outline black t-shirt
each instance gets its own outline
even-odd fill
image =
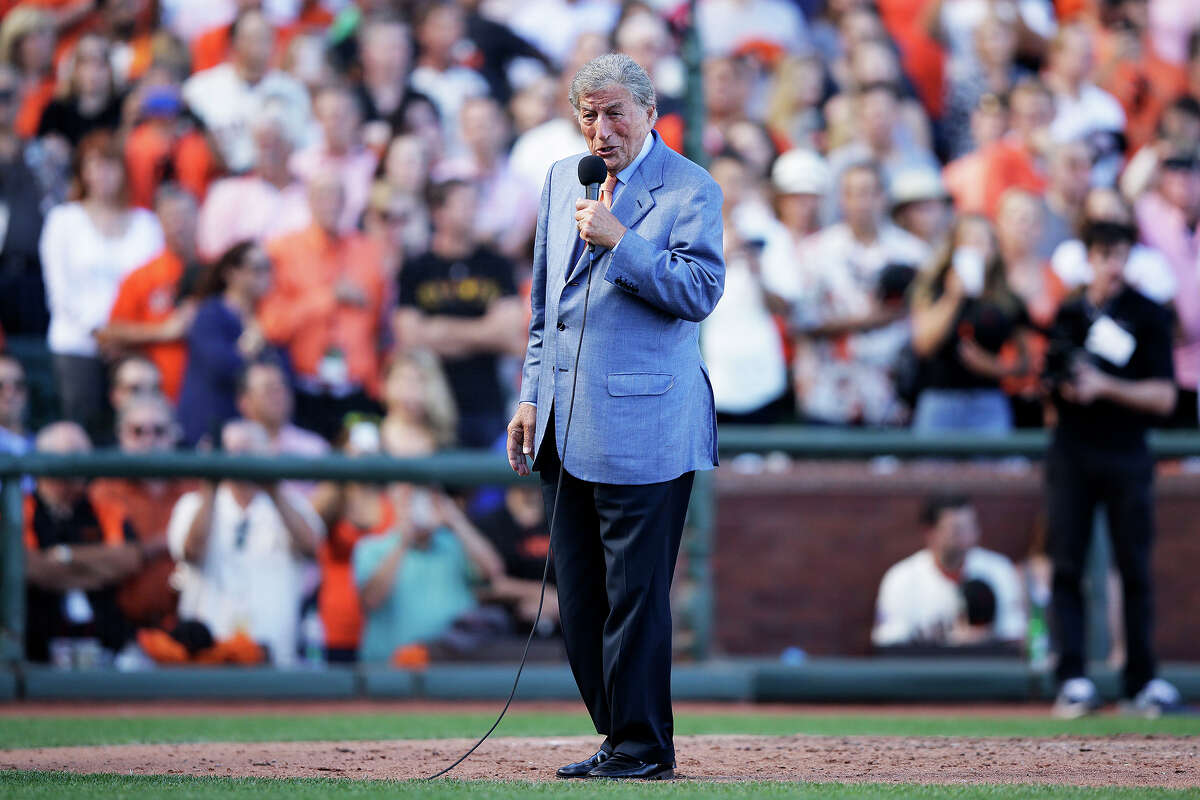
[[[1050,332],[1050,354],[1047,365],[1048,377],[1053,381],[1065,367],[1063,362],[1075,357],[1084,358],[1103,372],[1125,380],[1174,379],[1172,344],[1172,316],[1168,310],[1127,286],[1102,308],[1097,309],[1081,294],[1067,300],[1060,309]],[[1087,406],[1066,402],[1056,390],[1053,394],[1059,416],[1058,435],[1068,440],[1111,449],[1137,449],[1144,446],[1145,431],[1161,419],[1106,400],[1098,400]],[[1131,336],[1135,343],[1132,353],[1123,364],[1116,364],[1086,348],[1090,332],[1097,321],[1105,315]]]
[[[1025,305],[1016,295],[1009,294],[1000,298],[966,298],[961,304],[959,313],[941,347],[922,362],[922,376],[927,388],[957,390],[999,388],[998,380],[972,372],[961,361],[958,352],[959,341],[970,337],[985,350],[994,355],[1000,351],[1004,344],[1013,339],[1019,328],[1027,328],[1031,325]],[[942,294],[939,288],[934,299]]]
[[[49,641],[58,637],[95,637],[105,647],[114,651],[119,650],[128,639],[132,629],[120,610],[116,598],[119,584],[85,592],[92,614],[91,622],[73,622],[66,614],[64,608],[67,593],[54,591],[27,584],[26,656],[30,661],[49,661]],[[101,524],[91,503],[86,497],[76,503],[68,517],[55,517],[35,493],[32,529],[39,550],[44,551],[59,545],[96,545],[104,542]],[[134,530],[125,522],[122,529],[125,542],[134,544],[138,541]]]
[[[548,532],[544,523],[529,528],[520,526],[503,503],[499,508],[478,520],[477,524],[480,530],[495,547],[503,561],[506,574],[517,579],[541,581],[545,567],[545,560],[550,544]],[[554,582],[552,565],[548,582]]]
[[[516,293],[513,265],[507,259],[485,248],[479,248],[463,259],[445,260],[430,251],[405,265],[398,280],[398,301],[400,306],[413,307],[425,314],[468,318],[483,316],[492,302]],[[442,362],[460,414],[503,413],[505,400],[498,373],[497,356],[491,352],[456,358],[444,358]]]
[[[122,98],[115,95],[94,115],[86,116],[81,113],[74,99],[68,98],[64,100],[56,99],[51,101],[44,110],[36,132],[39,137],[49,134],[56,134],[65,138],[74,149],[88,133],[100,129],[115,132],[120,126]]]

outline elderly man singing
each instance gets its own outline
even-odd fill
[[[699,323],[712,312],[723,291],[721,191],[704,170],[669,149],[654,131],[657,98],[646,72],[627,56],[608,54],[588,62],[575,75],[568,94],[591,154],[602,159],[607,174],[598,200],[587,199],[578,175],[582,153],[554,163],[545,180],[536,231],[530,332],[518,410],[508,426],[508,456],[513,470],[528,475],[528,455],[540,474],[551,531],[563,631],[571,667],[596,729],[606,738],[595,755],[557,770],[560,777],[665,779],[674,777],[673,723],[670,696],[671,640],[670,588],[694,473],[717,465],[717,444],[713,395],[698,345]]]

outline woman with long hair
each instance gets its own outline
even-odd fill
[[[71,201],[51,209],[46,219],[39,246],[50,316],[48,342],[53,358],[63,416],[86,426],[92,435],[107,433],[105,375],[93,332],[106,324],[122,278],[158,254],[165,244],[159,220],[150,212],[128,204],[126,166],[115,136],[99,130],[82,139],[75,153]]]
[[[422,350],[399,353],[384,370],[383,398],[387,413],[381,425],[382,444],[384,451],[393,456],[412,456],[426,454],[455,445],[457,425],[457,415],[454,399],[445,376],[435,356]]]
[[[1003,435],[1013,428],[1012,410],[1000,384],[1004,378],[1025,372],[1028,359],[1026,341],[1030,325],[1024,303],[1010,288],[993,229],[986,217],[964,216],[955,223],[948,242],[916,281],[912,293],[912,347],[919,360],[923,386],[916,403],[912,428],[920,435],[954,431]],[[1017,364],[1005,364],[998,355],[1007,342],[1017,343]]]
[[[104,130],[115,133],[121,125],[122,97],[117,90],[111,65],[111,43],[99,34],[85,34],[77,42],[61,72],[63,78],[57,90],[55,99],[51,100],[43,112],[37,130],[38,137],[59,136],[74,148],[91,131]]]
[[[179,404],[179,418],[184,430],[184,441],[192,446],[228,420],[237,416],[235,401],[237,380],[246,365],[267,355],[270,348],[254,316],[259,302],[271,287],[272,264],[263,248],[255,242],[243,241],[230,248],[219,258],[206,275],[199,293],[202,298],[188,336],[188,362]]]

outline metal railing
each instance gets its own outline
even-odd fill
[[[502,454],[486,451],[453,451],[420,458],[397,459],[383,456],[350,457],[331,455],[319,458],[236,456],[218,453],[177,452],[148,455],[132,455],[109,451],[99,451],[85,455],[0,455],[3,572],[0,576],[3,635],[0,652],[9,661],[22,658],[25,610],[23,504],[19,476],[236,479],[262,481],[283,479],[352,482],[408,482],[460,488],[481,485],[505,485],[537,478],[518,478],[509,468]],[[721,449],[724,454],[780,451],[792,456],[816,459],[859,459],[879,456],[953,458],[1008,457],[1041,458],[1049,440],[1045,432],[1019,432],[1003,438],[961,435],[920,438],[905,430],[853,430],[829,428],[740,426],[721,428]],[[704,658],[709,654],[713,621],[713,589],[710,565],[716,511],[712,473],[700,473],[696,481],[689,511],[686,547],[689,575],[695,586],[694,605],[687,610],[694,628],[693,657]],[[1151,445],[1156,458],[1173,458],[1200,455],[1200,431],[1152,434]]]

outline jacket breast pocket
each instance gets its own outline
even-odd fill
[[[674,375],[662,373],[609,373],[608,378],[608,393],[613,397],[634,396],[661,395],[666,393],[674,384]]]

